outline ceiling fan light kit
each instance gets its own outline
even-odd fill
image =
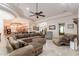
[[[29,12],[33,14],[29,16],[31,17],[34,16],[37,18],[41,17],[45,17],[45,15],[43,15],[43,11],[38,11],[38,3],[36,3],[36,12],[32,12],[32,11]]]

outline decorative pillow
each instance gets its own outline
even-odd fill
[[[18,49],[19,48],[19,44],[18,41],[14,40],[13,37],[9,37],[9,41],[11,45],[13,48],[14,49]]]
[[[23,47],[28,45],[29,44],[21,40],[17,41],[19,42],[19,48]]]
[[[9,41],[9,38],[7,38],[6,41],[7,42],[6,47],[8,52],[12,52],[14,50],[12,46]]]

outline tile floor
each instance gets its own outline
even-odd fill
[[[3,45],[5,44],[0,43],[0,56],[3,56],[7,55],[7,50],[5,46]]]
[[[78,56],[79,54],[79,49],[76,51],[73,50],[68,47],[70,46],[63,46],[59,47],[54,44],[53,44],[52,40],[47,40],[45,46],[44,44],[43,52],[38,56]],[[5,46],[3,45],[5,44],[0,43],[0,56],[6,56],[7,55],[7,51]]]
[[[38,56],[78,56],[79,54],[79,49],[76,51],[72,50],[69,46],[63,46],[59,47],[54,44],[53,44],[52,40],[48,40],[47,39],[46,44],[45,46],[44,44],[43,53]]]

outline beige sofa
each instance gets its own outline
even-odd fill
[[[74,39],[78,37],[77,36],[76,34],[67,34],[69,33],[65,34],[62,36],[58,38],[60,39],[53,39],[53,43],[57,45],[58,46],[64,46],[62,45],[66,46],[69,46],[70,45],[70,41],[74,41]]]
[[[11,44],[10,44],[10,40],[7,39],[8,42],[6,47],[7,47],[7,50],[9,51],[9,54],[8,54],[9,56],[36,56],[36,55],[39,55],[40,53],[42,53],[42,50],[43,50],[43,46],[46,42],[45,38],[43,36],[37,35],[34,34],[34,35],[33,34],[31,35],[31,34],[28,34],[28,35],[27,34],[13,34],[11,35],[12,38],[11,38],[12,41],[12,39],[16,41],[19,41],[20,40],[26,42],[28,45],[25,45],[25,46],[19,48],[17,47],[17,49],[13,49],[13,47],[11,46]],[[32,39],[32,41],[30,41],[28,44],[27,39],[29,40],[29,39]],[[24,35],[22,36],[22,35]],[[19,36],[17,37],[17,36]],[[26,36],[27,35],[27,36]],[[24,36],[24,37],[23,36]],[[13,41],[12,42],[13,42]]]
[[[32,45],[28,45],[28,46],[23,47],[15,50],[8,54],[10,56],[33,56],[34,55],[33,52],[34,49]]]

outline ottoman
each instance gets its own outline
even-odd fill
[[[33,48],[34,48],[33,52],[35,56],[37,56],[42,53],[43,47],[43,45],[38,43],[32,43]]]

